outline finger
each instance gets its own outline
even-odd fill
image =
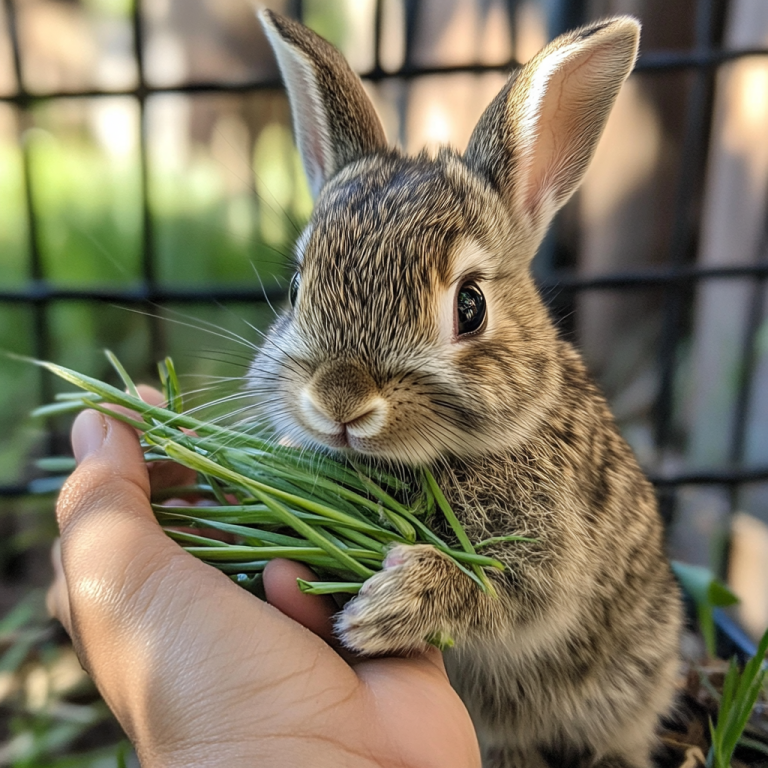
[[[179,496],[183,496],[187,505],[191,500],[199,498],[199,493],[195,492],[193,488],[197,480],[197,475],[195,471],[173,461],[164,460],[160,461],[152,461],[147,464],[148,473],[151,487],[158,499],[162,499],[169,493]]]
[[[171,461],[161,461],[148,463],[148,469],[151,487],[156,492],[167,489],[184,488],[195,484],[196,478],[195,471]],[[139,384],[137,388],[139,396],[145,403],[155,406],[163,406],[165,402],[163,394],[156,389],[147,385]],[[113,405],[107,405],[108,409],[122,413],[134,419],[140,419],[135,411],[123,406]]]
[[[196,472],[175,462],[165,461],[153,462],[148,465],[151,486],[154,491],[172,488],[182,488],[193,485],[196,481]],[[166,403],[163,394],[155,388],[140,384],[137,388],[140,398],[149,405],[162,406]]]
[[[57,579],[51,592],[51,605],[55,613],[61,616],[85,669],[93,669],[90,649],[95,635],[118,632],[115,622],[120,622],[119,599],[128,585],[131,592],[139,588],[136,582],[147,575],[149,568],[144,556],[173,561],[179,550],[162,532],[155,520],[149,502],[149,478],[137,435],[131,427],[94,411],[85,411],[76,418],[72,431],[72,445],[78,467],[62,488],[56,510],[61,536],[61,568],[66,577]]]
[[[432,667],[439,675],[447,677],[443,654],[439,649],[431,645],[427,650],[422,653],[418,658],[422,664]]]
[[[73,450],[78,466],[63,488],[57,506],[57,517],[61,533],[65,534],[68,526],[102,499],[109,479],[119,481],[116,490],[120,493],[119,501],[130,502],[130,507],[141,510],[145,507],[149,492],[149,480],[141,449],[136,434],[129,426],[91,410],[87,410],[78,415],[73,425],[71,438]]]
[[[139,384],[137,388],[141,400],[150,405],[158,406],[162,406],[165,401],[164,395],[156,389],[147,385]]]
[[[140,399],[149,405],[154,406],[163,406],[165,401],[163,396],[159,391],[152,387],[145,385],[138,385],[137,389]],[[114,404],[108,404],[106,407],[110,410],[123,414],[135,420],[141,420],[136,411],[126,406],[122,406]]]
[[[279,559],[269,563],[264,570],[264,584],[267,600],[285,614],[319,636],[329,644],[338,645],[333,633],[332,617],[339,610],[330,596],[309,595],[301,592],[297,583],[298,578],[310,581],[315,580],[316,576],[307,566],[291,561]]]
[[[203,531],[198,527],[185,526],[180,519],[177,523],[166,523],[166,529],[170,527],[177,531],[199,535],[203,535],[209,539],[230,543],[235,543],[235,535],[213,528],[207,528]],[[180,507],[187,508],[192,505],[189,500],[178,498],[171,498],[162,502],[162,506],[172,512],[174,507]],[[193,506],[203,508],[208,505],[208,502],[197,502]]]

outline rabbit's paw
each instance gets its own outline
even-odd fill
[[[467,578],[449,558],[430,545],[399,545],[390,550],[383,564],[383,569],[366,581],[357,597],[350,601],[336,619],[336,631],[347,648],[367,655],[406,654],[423,651],[429,643],[443,647],[452,645],[451,620],[456,600],[453,585]]]

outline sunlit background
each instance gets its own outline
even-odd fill
[[[527,60],[552,36],[580,23],[612,13],[634,13],[644,24],[641,61],[622,92],[583,188],[562,212],[535,263],[535,271],[563,333],[578,344],[610,400],[622,430],[658,486],[674,556],[723,572],[744,601],[738,618],[754,636],[768,625],[768,205],[768,3],[758,0],[288,0],[264,4],[302,19],[342,49],[378,107],[390,140],[412,151],[447,143],[463,148],[480,113],[503,84],[508,67]],[[247,0],[141,0],[138,10],[132,0],[1,0],[0,5],[0,349],[48,358],[95,376],[112,378],[101,349],[112,348],[136,378],[152,381],[154,361],[170,352],[194,389],[208,376],[238,376],[251,351],[199,327],[213,323],[258,342],[249,324],[265,328],[273,313],[265,297],[280,302],[290,274],[290,248],[312,205],[291,136],[288,108],[269,49]],[[51,495],[28,495],[49,482],[33,460],[66,450],[67,424],[34,422],[26,415],[60,387],[28,365],[0,359],[0,744],[0,766],[114,766],[131,758],[105,708],[95,698],[68,645],[44,619],[41,589],[50,578],[47,553],[54,535]]]

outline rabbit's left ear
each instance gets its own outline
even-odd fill
[[[347,163],[386,147],[386,138],[379,118],[359,79],[339,52],[325,40],[301,24],[264,8],[259,13],[261,23],[273,49],[287,89],[293,118],[294,134],[314,198],[325,183]]]
[[[471,137],[465,156],[468,166],[489,180],[500,193],[516,218],[525,223],[536,238],[540,239],[554,214],[570,197],[582,179],[620,88],[632,69],[637,54],[640,26],[632,17],[619,17],[588,26],[557,38],[525,65],[516,78],[511,79],[483,114]]]

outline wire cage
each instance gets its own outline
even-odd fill
[[[329,0],[270,0],[264,4],[307,23],[338,46],[360,74],[392,140],[411,152],[448,142],[462,149],[474,124],[512,69],[558,33],[603,16],[631,12],[643,22],[642,54],[615,107],[582,188],[561,211],[532,268],[562,334],[577,343],[610,402],[622,431],[656,486],[673,556],[720,570],[743,600],[739,621],[754,638],[768,623],[768,4],[763,0]],[[312,206],[292,139],[287,102],[272,58],[249,3],[242,0],[0,0],[0,349],[60,363],[106,380],[111,375],[100,349],[114,349],[135,379],[154,380],[155,362],[170,353],[201,401],[218,394],[209,382],[240,377],[289,282],[291,246]],[[67,422],[31,423],[28,412],[53,398],[60,384],[34,367],[0,358],[0,764],[16,755],[23,765],[81,765],[130,764],[129,748],[95,691],[82,695],[83,673],[70,647],[50,629],[38,589],[36,610],[26,597],[49,581],[48,550],[55,533],[51,492],[62,480],[37,468],[34,459],[69,453]],[[23,689],[23,706],[9,699],[13,685]]]
[[[768,216],[768,14],[761,0],[687,0],[671,7],[657,0],[580,0],[542,3],[531,0],[368,0],[361,2],[297,1],[267,4],[303,20],[342,47],[380,109],[391,139],[409,148],[446,141],[460,145],[509,70],[554,34],[603,15],[633,12],[645,23],[641,57],[620,99],[583,188],[561,213],[534,264],[535,274],[563,333],[578,343],[615,409],[620,425],[655,483],[675,549],[687,559],[727,568],[735,513],[748,532],[768,521]],[[177,0],[3,0],[0,21],[0,344],[7,349],[104,375],[98,349],[113,346],[133,372],[151,377],[153,362],[171,351],[196,372],[242,371],[248,351],[225,348],[207,323],[236,326],[244,320],[263,327],[271,317],[269,303],[284,299],[290,245],[310,204],[290,140],[288,110],[276,70],[248,3]],[[37,371],[5,361],[0,366],[0,500],[3,526],[16,526],[36,474],[26,456],[66,451],[66,426],[56,423],[32,429],[24,414],[51,398],[57,385]],[[764,591],[754,607],[756,628],[768,609]],[[2,565],[9,578],[20,566],[10,555]]]

